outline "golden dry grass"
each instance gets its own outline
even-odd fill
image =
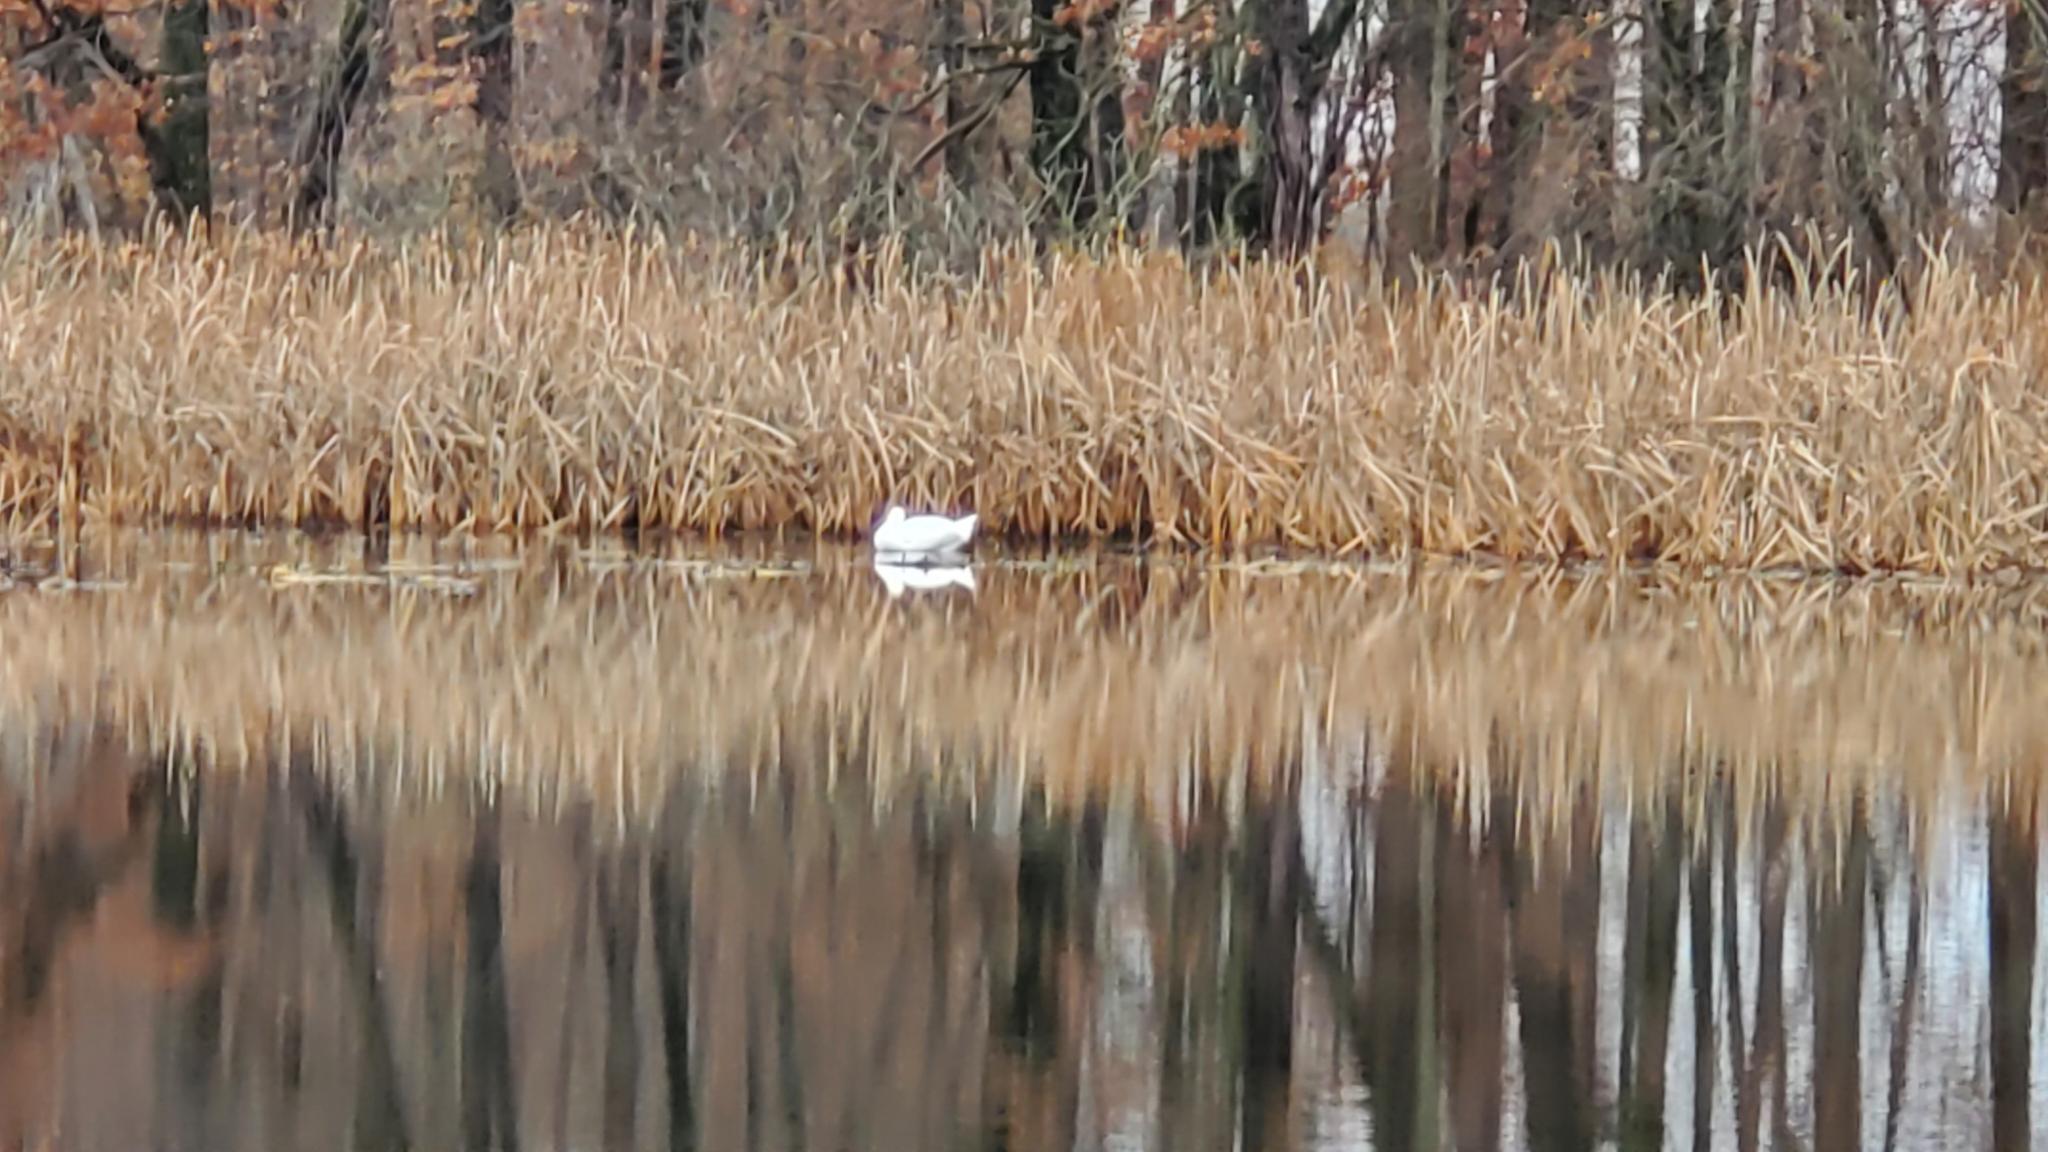
[[[1985,284],[1937,264],[1904,306],[1886,289],[1786,288],[1689,301],[1566,276],[1513,302],[1251,264],[1194,274],[1173,254],[1033,259],[997,252],[973,278],[913,275],[885,253],[850,287],[844,273],[571,228],[552,228],[467,246],[298,245],[248,233],[213,242],[6,241],[0,300],[0,521],[43,532],[64,521],[383,525],[481,533],[575,527],[862,532],[886,498],[980,511],[988,531],[1021,537],[1122,535],[1216,549],[1272,543],[1333,552],[1664,561],[1695,569],[1913,570],[1945,573],[2048,564],[2048,390],[2048,291]]]
[[[1410,575],[1338,570],[1285,576],[1102,559],[1050,567],[988,566],[977,592],[889,600],[856,555],[827,548],[800,573],[760,579],[741,566],[536,553],[452,571],[449,552],[398,556],[398,583],[278,586],[262,574],[273,563],[362,573],[362,559],[233,542],[114,563],[127,585],[93,592],[17,590],[0,598],[0,732],[34,733],[66,720],[122,725],[137,743],[229,771],[304,753],[362,787],[498,786],[542,803],[591,798],[624,816],[644,812],[682,774],[736,777],[784,768],[962,788],[1120,794],[1170,822],[1199,782],[1227,795],[1306,772],[1356,780],[1368,766],[1419,773],[1474,803],[1509,787],[1532,812],[1561,812],[1586,790],[1638,797],[1729,780],[1745,808],[1769,789],[1816,813],[1872,789],[1930,803],[2033,783],[2048,746],[2048,586],[1962,592],[1922,582],[1737,582],[1709,592],[1688,584],[1546,581],[1461,567]],[[422,571],[475,581],[474,594],[405,582]]]

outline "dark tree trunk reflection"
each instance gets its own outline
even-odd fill
[[[1297,1152],[1318,1142],[1412,1152],[1666,1147],[1850,1149],[1875,1140],[1901,1148],[1950,1121],[2002,1148],[2029,1146],[2039,826],[2032,800],[1992,807],[1985,877],[1917,863],[1944,826],[1876,794],[1822,811],[1779,789],[1738,804],[1735,772],[1670,790],[1624,816],[1590,783],[1544,781],[1465,790],[1405,764],[1189,776],[1166,802],[990,791],[976,775],[821,778],[795,756],[742,782],[676,784],[653,820],[618,821],[455,791],[422,797],[350,784],[298,760],[280,777],[172,779],[138,756],[80,768],[63,793],[30,795],[0,767],[0,1147],[611,1148],[1068,1152],[1110,1146]],[[1863,1036],[1867,937],[1875,937],[1887,1004]],[[1959,888],[1989,914],[1989,933],[1944,939]],[[1988,1005],[1952,1006],[1958,964],[1989,973]],[[1908,882],[1903,949],[1869,919],[1901,911],[1892,881]],[[1691,1100],[1692,1130],[1666,1124],[1665,1099]],[[1870,813],[1896,811],[1907,836],[1873,834]]]
[[[464,1146],[469,1149],[512,1152],[518,1147],[509,1003],[504,958],[504,914],[499,810],[494,805],[476,815],[464,888],[468,928],[462,1038]]]
[[[2039,834],[2032,802],[2013,804],[1990,818],[1990,993],[1993,1147],[2015,1150],[2032,1145],[2030,1103],[2034,968],[2037,946],[2037,901]]]
[[[1814,1152],[1854,1152],[1861,1147],[1861,1007],[1865,917],[1869,880],[1870,836],[1861,799],[1852,803],[1844,828],[1832,828],[1823,837],[1825,845],[1813,871],[1811,959],[1814,1021]]]
[[[1717,1046],[1715,1007],[1713,855],[1716,845],[1711,825],[1694,837],[1688,887],[1689,955],[1692,979],[1691,995],[1694,1036],[1693,1069],[1692,1145],[1695,1152],[1711,1152]]]
[[[1086,973],[1102,854],[1103,817],[1092,805],[1072,818],[1049,812],[1043,800],[1033,800],[1023,813],[1014,877],[1015,933],[1006,986],[999,984],[990,1006],[996,1014],[991,1030],[1000,1051],[990,1060],[998,1075],[986,1088],[993,1111],[987,1133],[991,1146],[1001,1148],[1072,1147],[1077,1135],[1082,1034],[1077,1027],[1081,1006],[1076,1003]]]
[[[1161,1147],[1201,1147],[1204,1139],[1214,1142],[1217,1115],[1223,1111],[1231,1089],[1218,1081],[1210,1054],[1221,1046],[1219,1033],[1226,1031],[1208,1007],[1220,982],[1218,941],[1213,930],[1223,905],[1228,832],[1218,796],[1211,790],[1196,791],[1181,843],[1152,853],[1155,888],[1165,888],[1163,920],[1154,934],[1156,953],[1162,965],[1161,1092],[1164,1099],[1189,1102],[1186,1108],[1167,1108],[1162,1118]]]
[[[1459,1152],[1496,1152],[1501,1147],[1503,1070],[1506,1055],[1505,1004],[1507,977],[1508,892],[1513,811],[1506,803],[1497,804],[1484,830],[1474,836],[1447,803],[1438,808],[1438,992],[1449,1096],[1456,1106],[1450,1109],[1451,1144]]]
[[[1671,1018],[1676,980],[1677,924],[1686,849],[1680,797],[1674,792],[1665,798],[1655,824],[1638,823],[1630,832],[1629,922],[1625,960],[1621,1080],[1622,1139],[1624,1148],[1661,1148]]]
[[[1732,1081],[1727,1091],[1732,1094],[1737,1127],[1740,1132],[1745,1085],[1748,1033],[1744,1018],[1744,972],[1741,960],[1740,934],[1744,921],[1751,913],[1739,895],[1739,861],[1745,856],[1744,826],[1734,786],[1725,785],[1718,790],[1721,863],[1720,943],[1727,1031],[1726,1048]]]
[[[642,879],[638,849],[617,846],[608,850],[599,865],[597,909],[604,981],[605,1017],[603,1112],[604,1141],[607,1147],[631,1146],[636,1128],[641,1041],[636,990],[640,936]]]
[[[221,1070],[220,1065],[224,970],[217,957],[208,957],[190,986],[167,988],[163,993],[165,1025],[158,1035],[158,1056],[163,1070],[158,1101],[164,1127],[180,1146],[203,1147],[221,1142],[222,1134],[209,1120],[213,1110],[208,1106]],[[152,916],[168,941],[190,941],[201,936],[207,912],[201,850],[205,782],[195,778],[181,789],[158,786],[150,791],[155,813],[150,889]]]
[[[307,764],[296,765],[290,783],[300,796],[309,847],[324,867],[331,916],[349,983],[360,1036],[360,1070],[357,1091],[355,1142],[361,1150],[407,1149],[411,1146],[383,982],[378,977],[379,910],[381,906],[381,862],[376,851],[360,854],[347,829],[345,813],[329,783]]]
[[[1293,1148],[1289,1092],[1293,1077],[1297,931],[1296,914],[1303,901],[1297,809],[1291,794],[1284,791],[1248,815],[1236,900],[1241,916],[1235,945],[1243,958],[1242,1075],[1240,1126],[1241,1147],[1248,1150]]]
[[[1596,1009],[1591,941],[1596,939],[1600,863],[1597,808],[1582,793],[1555,829],[1526,828],[1519,833],[1513,858],[1514,896],[1512,919],[1515,993],[1521,1009],[1520,1040],[1527,1088],[1526,1115],[1528,1146],[1536,1151],[1590,1148],[1595,1134],[1592,1064]]]
[[[1428,795],[1419,793],[1404,772],[1396,771],[1383,786],[1374,812],[1372,916],[1366,979],[1366,1018],[1370,1031],[1365,1072],[1373,1090],[1374,1126],[1380,1148],[1411,1152],[1423,1147],[1426,1129],[1421,1086],[1434,1080],[1417,1056],[1423,1051],[1424,997],[1428,989],[1427,956],[1423,950],[1428,924],[1427,897]]]
[[[661,1044],[668,1113],[668,1144],[672,1152],[684,1152],[698,1145],[692,1043],[693,883],[692,854],[695,848],[694,804],[686,788],[678,787],[672,797],[668,817],[662,822],[661,839],[649,864],[649,901],[660,1004]]]
[[[1919,1026],[1918,1011],[1924,984],[1924,925],[1926,894],[1925,879],[1917,862],[1909,860],[1910,880],[1904,961],[1900,995],[1893,1027],[1884,1142],[1885,1152],[1895,1152],[1904,1115],[1905,1101],[1914,1034]]]

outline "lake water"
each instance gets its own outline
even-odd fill
[[[2048,749],[2048,588],[1672,580],[1259,562],[1217,567],[1098,554],[983,559],[970,587],[892,589],[855,550],[533,544],[521,550],[294,538],[119,536],[61,556],[18,554],[0,605],[0,1148],[13,1149],[1380,1149],[2017,1149],[2046,1146],[2039,808]]]

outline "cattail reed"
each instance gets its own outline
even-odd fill
[[[1216,552],[1271,545],[1343,555],[1481,554],[1538,561],[1663,562],[1681,569],[1968,572],[2048,563],[2048,389],[2048,293],[1934,264],[1904,296],[1795,270],[1732,295],[1666,296],[1611,278],[1554,273],[1499,292],[1393,286],[1249,260],[1194,267],[1174,254],[992,252],[970,273],[913,268],[895,252],[838,265],[796,250],[769,256],[567,225],[473,241],[300,243],[246,232],[211,241],[162,236],[123,245],[7,238],[0,270],[0,523],[50,533],[62,522],[374,526],[476,534],[643,529],[723,534],[768,528],[837,536],[864,530],[885,500],[980,512],[984,533],[1018,539],[1121,537]]]

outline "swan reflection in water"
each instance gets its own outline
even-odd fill
[[[899,598],[907,591],[930,592],[942,591],[955,587],[963,588],[971,594],[976,593],[977,587],[972,569],[964,565],[942,566],[910,565],[886,562],[878,558],[872,566],[891,599]]]

